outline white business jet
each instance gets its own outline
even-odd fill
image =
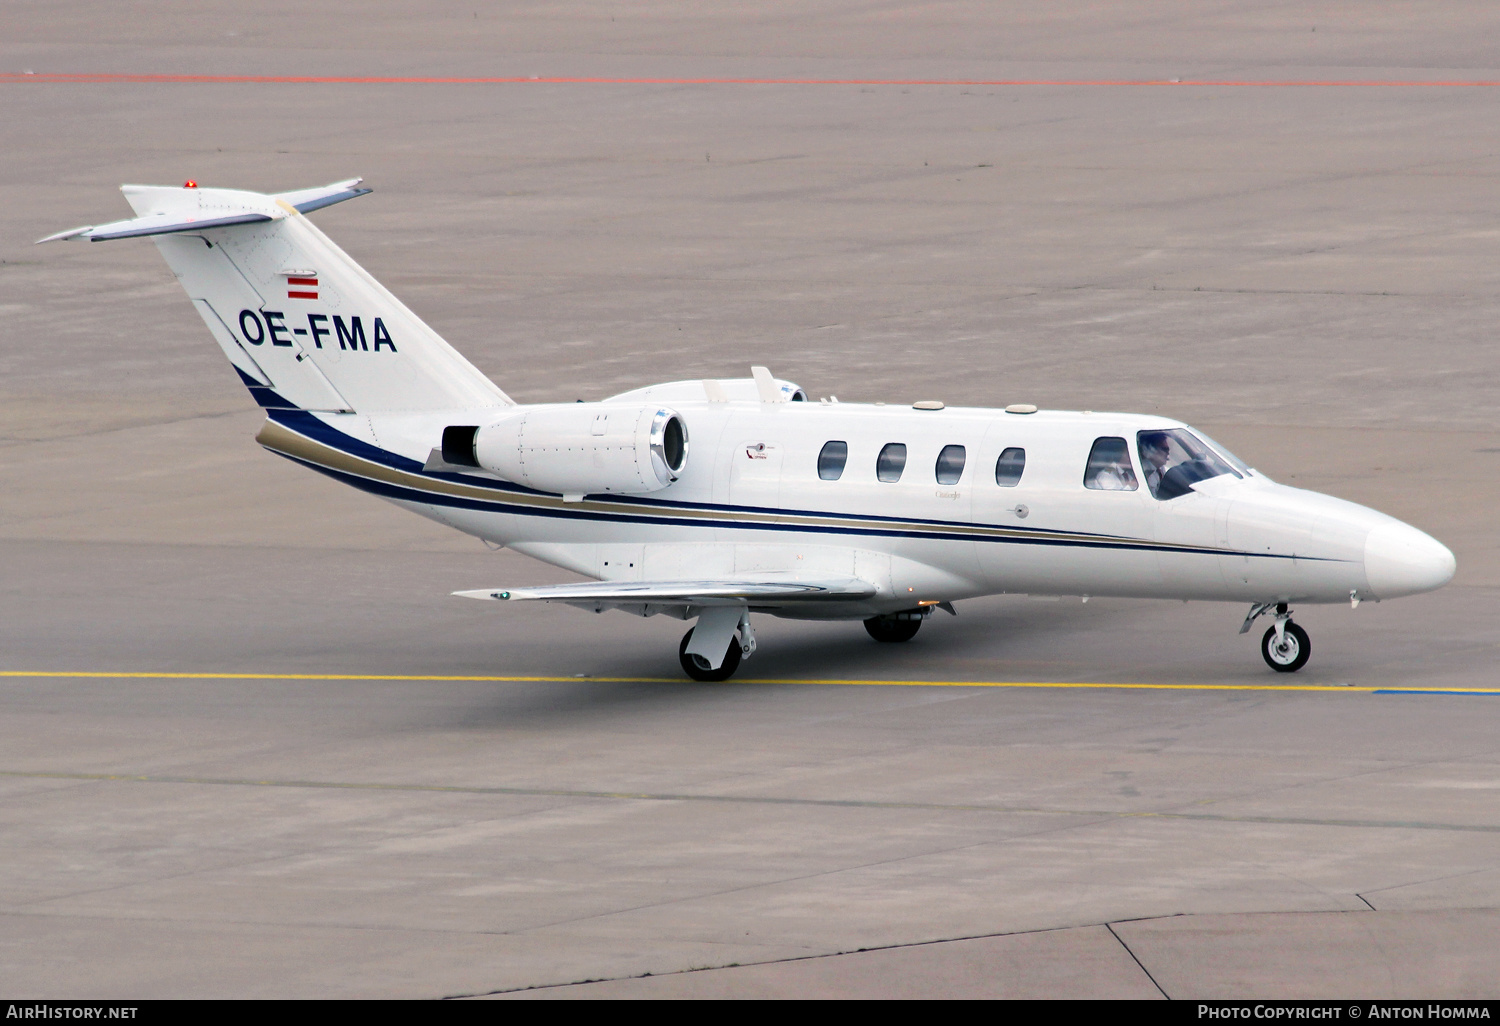
[[[504,602],[536,600],[697,621],[679,646],[681,666],[694,680],[726,680],[756,649],[751,613],[815,620],[860,620],[878,642],[907,642],[934,610],[981,595],[1117,596],[1249,603],[1240,633],[1269,613],[1262,654],[1276,672],[1298,671],[1311,654],[1307,633],[1291,620],[1291,604],[1376,601],[1433,590],[1451,580],[1456,563],[1449,549],[1414,527],[1353,503],[1274,483],[1200,432],[1163,417],[1112,413],[947,408],[935,401],[903,406],[810,401],[798,386],[755,366],[751,378],[680,381],[649,386],[596,402],[519,406],[310,223],[306,213],[370,192],[357,180],[273,195],[215,188],[123,186],[136,217],[39,240],[152,238],[267,419],[256,440],[275,453],[442,523],[592,579],[588,583],[458,592],[462,596]]]

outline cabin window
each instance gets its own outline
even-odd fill
[[[879,481],[889,483],[897,482],[901,478],[906,460],[906,446],[902,443],[888,443],[881,450],[878,456],[876,465],[877,477]]]
[[[947,445],[941,451],[937,458],[935,466],[935,474],[937,483],[941,485],[950,485],[957,484],[962,475],[965,463],[966,453],[965,447],[961,445]]]
[[[1201,440],[1188,431],[1181,429],[1141,431],[1137,436],[1141,464],[1148,488],[1156,498],[1165,501],[1187,494],[1196,482],[1226,474],[1238,477],[1243,476]]]
[[[840,479],[846,464],[848,452],[848,447],[846,441],[827,441],[818,455],[817,468],[819,478],[826,481],[834,481]]]
[[[1012,447],[1006,449],[1000,454],[995,467],[995,478],[996,484],[1002,487],[1015,487],[1019,482],[1025,469],[1025,448]]]
[[[1090,452],[1084,476],[1085,487],[1098,490],[1135,491],[1138,487],[1138,482],[1131,464],[1127,444],[1123,437],[1102,437],[1095,440]]]

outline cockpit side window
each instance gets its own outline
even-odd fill
[[[1195,483],[1225,474],[1241,477],[1241,473],[1223,459],[1201,440],[1185,429],[1165,429],[1138,432],[1138,449],[1148,488],[1156,498],[1165,501],[1187,494]]]
[[[1021,479],[1025,466],[1025,448],[1011,447],[1004,450],[997,460],[995,471],[995,478],[996,484],[1002,487],[1015,487]]]
[[[1138,489],[1138,482],[1130,460],[1127,443],[1123,437],[1099,437],[1094,443],[1090,452],[1084,476],[1085,487],[1096,490],[1133,491]]]
[[[899,481],[903,472],[907,454],[905,443],[888,443],[881,450],[877,458],[876,468],[878,481],[892,483]]]
[[[937,483],[941,485],[952,485],[958,483],[962,475],[966,459],[966,451],[963,445],[950,444],[943,447],[937,459],[935,466],[935,475]]]
[[[830,481],[839,480],[845,468],[848,452],[848,447],[846,441],[827,441],[819,453],[817,464],[818,475],[821,480]]]

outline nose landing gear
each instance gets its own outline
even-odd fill
[[[1274,603],[1274,625],[1266,630],[1261,642],[1262,655],[1269,667],[1278,672],[1287,673],[1299,671],[1309,660],[1311,652],[1310,640],[1305,630],[1291,620],[1288,603]],[[1252,607],[1239,633],[1246,633],[1255,619],[1272,609],[1273,603],[1261,603]]]
[[[1261,646],[1264,659],[1273,670],[1285,673],[1294,672],[1302,668],[1309,659],[1311,651],[1309,637],[1303,628],[1288,619],[1283,622],[1279,619],[1276,625],[1268,629],[1262,639]]]

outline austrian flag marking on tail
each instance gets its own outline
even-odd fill
[[[288,290],[288,299],[316,300],[320,297],[317,289],[319,282],[317,277],[297,276],[289,276],[287,280]]]

